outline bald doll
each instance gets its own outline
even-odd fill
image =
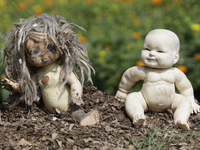
[[[125,101],[125,109],[129,117],[133,120],[133,125],[138,126],[143,125],[145,118],[144,112],[149,111],[160,112],[166,110],[167,108],[171,108],[173,112],[174,119],[174,123],[180,128],[184,130],[189,130],[189,126],[187,122],[191,113],[198,113],[200,110],[200,106],[194,102],[194,98],[192,85],[183,72],[176,68],[172,67],[179,59],[179,53],[180,43],[178,38],[176,34],[171,31],[164,29],[155,29],[148,33],[144,41],[144,42],[141,54],[141,59],[144,65],[145,66],[136,66],[132,67],[125,71],[121,79],[118,90],[116,94],[117,100],[121,101]],[[129,93],[131,89],[138,80],[143,80],[142,89],[138,92]],[[175,93],[175,85],[180,93],[180,94]]]

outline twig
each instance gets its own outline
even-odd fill
[[[103,121],[111,117],[109,116],[106,117],[100,121]]]
[[[76,143],[73,144],[80,147],[84,147],[86,146]]]
[[[113,124],[109,124],[113,127],[118,127],[124,129],[132,130],[134,129],[125,125],[121,125]]]
[[[191,126],[190,128],[195,128],[193,127],[200,123],[200,121],[198,121],[198,122]]]
[[[45,129],[52,124],[48,123],[44,126],[46,127],[40,128],[36,128],[36,130],[41,130]]]

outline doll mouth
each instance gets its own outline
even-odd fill
[[[156,59],[148,58],[150,59],[146,59],[149,61],[156,61]]]
[[[48,63],[46,62],[50,62],[50,58],[46,58],[41,61]]]

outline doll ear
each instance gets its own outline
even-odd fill
[[[176,64],[178,62],[179,58],[179,53],[176,53],[175,55],[174,64]]]

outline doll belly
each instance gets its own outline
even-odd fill
[[[56,108],[62,111],[63,110],[70,104],[71,100],[70,88],[69,85],[63,85],[61,82],[60,86],[56,85],[57,86],[49,87],[41,88],[42,96],[44,104],[47,110],[51,113],[55,113],[55,108]]]
[[[159,112],[164,110],[171,106],[172,103],[175,97],[175,88],[173,84],[165,83],[166,82],[162,83],[163,82],[159,83],[145,83],[143,86],[141,91],[147,103],[149,110]]]

